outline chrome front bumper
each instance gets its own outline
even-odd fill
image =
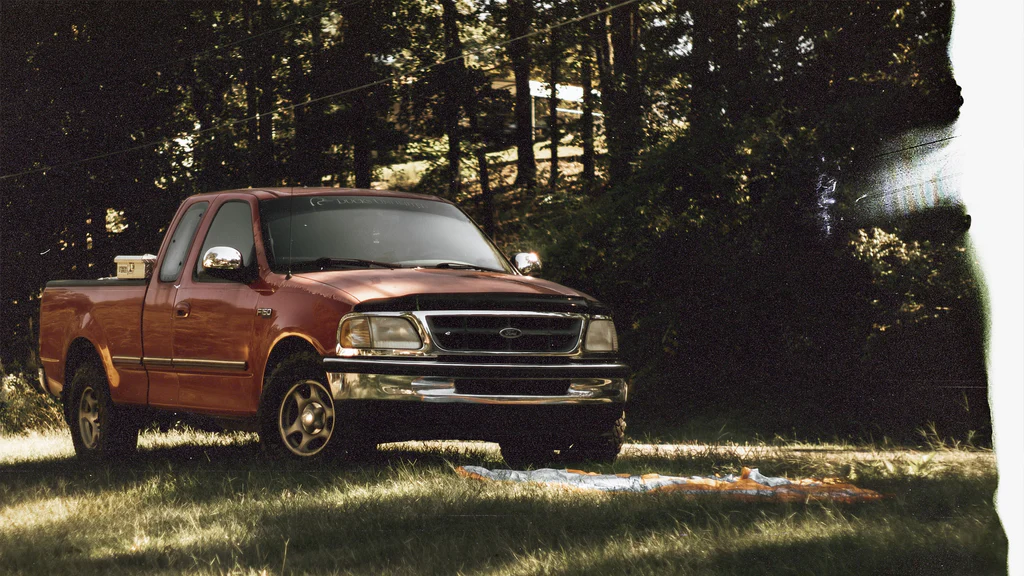
[[[492,364],[439,362],[425,359],[363,358],[331,358],[323,359],[333,397],[337,400],[383,400],[459,404],[517,405],[578,405],[624,403],[627,397],[628,366],[618,363],[584,364]],[[456,378],[514,380],[539,380],[562,379],[570,381],[566,395],[549,396],[527,395],[482,395],[457,393]]]

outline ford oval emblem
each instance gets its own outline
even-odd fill
[[[513,327],[509,327],[503,329],[499,331],[499,335],[505,338],[510,339],[520,338],[523,334],[522,330]]]

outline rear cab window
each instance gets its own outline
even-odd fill
[[[208,202],[196,202],[187,210],[178,223],[172,235],[160,268],[159,277],[160,282],[173,282],[178,279],[199,226],[208,207]]]

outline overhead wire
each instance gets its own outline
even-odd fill
[[[926,142],[895,150],[881,153],[869,157],[869,159],[874,159],[899,153],[947,141],[957,138],[959,134],[953,135]]]
[[[863,200],[872,200],[876,198],[889,197],[903,192],[907,190],[917,189],[924,183],[931,183],[937,186],[942,182],[953,181],[962,176],[962,172],[955,172],[942,174],[920,182],[896,188],[888,188],[878,191],[865,193],[854,200],[854,204],[861,202]],[[950,141],[958,137],[959,134],[952,135],[881,153],[870,156],[868,160],[875,159]]]
[[[632,4],[641,2],[643,0],[623,0],[623,1],[583,15],[511,38],[454,56],[385,77],[357,86],[306,100],[302,102],[280,107],[273,110],[229,121],[207,128],[196,130],[118,150],[16,173],[0,176],[0,181],[16,178],[31,174],[49,171],[171,143],[195,138],[279,113],[299,109],[313,104],[371,88],[405,78],[462,59],[496,50],[517,41],[548,33],[554,30],[592,18]]]

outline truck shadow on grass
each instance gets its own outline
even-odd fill
[[[1006,544],[991,505],[995,476],[943,474],[927,477],[906,474],[865,478],[867,484],[892,496],[868,505],[751,503],[667,494],[607,494],[468,480],[454,474],[453,467],[466,464],[501,467],[500,456],[491,444],[391,444],[362,461],[326,460],[313,464],[266,460],[253,439],[235,438],[225,442],[205,439],[170,445],[147,438],[138,454],[118,463],[81,463],[64,453],[41,459],[0,465],[0,572],[28,573],[261,573],[400,573],[439,574],[484,572],[573,574],[622,573],[895,573],[1002,574]],[[709,467],[741,464],[724,453],[644,452],[628,450],[616,464],[598,471],[681,473],[706,473]],[[759,457],[778,474],[797,469],[799,462],[769,459],[766,452]]]
[[[170,473],[182,476],[196,475],[206,478],[234,478],[240,475],[268,475],[301,488],[304,479],[380,477],[390,470],[443,470],[449,473],[459,466],[474,465],[492,468],[507,468],[495,445],[481,442],[411,442],[380,445],[379,449],[359,456],[333,455],[307,461],[268,459],[254,435],[191,433],[176,435],[146,434],[138,451],[113,461],[83,461],[64,451],[4,463],[0,459],[0,472],[11,486],[38,482],[63,484],[67,490],[83,490],[90,486],[110,488]],[[547,467],[579,469],[601,473],[632,474],[693,475],[738,474],[744,467],[757,468],[766,475],[796,477],[842,477],[869,488],[892,479],[923,479],[984,474],[987,468],[994,468],[994,460],[990,451],[946,451],[946,455],[902,450],[877,451],[826,448],[697,444],[685,445],[649,445],[627,444],[615,464],[554,460]],[[206,492],[200,489],[195,497],[203,497]]]
[[[306,506],[257,516],[250,532],[237,541],[231,534],[192,533],[186,541],[138,539],[129,547],[90,545],[70,533],[18,532],[15,546],[6,548],[1,565],[28,573],[76,572],[81,574],[195,572],[347,573],[364,574],[391,573],[440,574],[486,572],[568,574],[732,574],[793,573],[838,574],[1003,574],[1006,551],[996,524],[979,529],[962,520],[945,523],[942,538],[928,525],[909,518],[887,519],[882,515],[758,505],[737,510],[677,501],[657,501],[619,518],[617,506],[592,506],[587,514],[579,507],[541,507],[503,503],[507,513],[495,516],[493,505],[468,505],[453,514],[426,508],[420,498],[407,497],[348,511]]]

